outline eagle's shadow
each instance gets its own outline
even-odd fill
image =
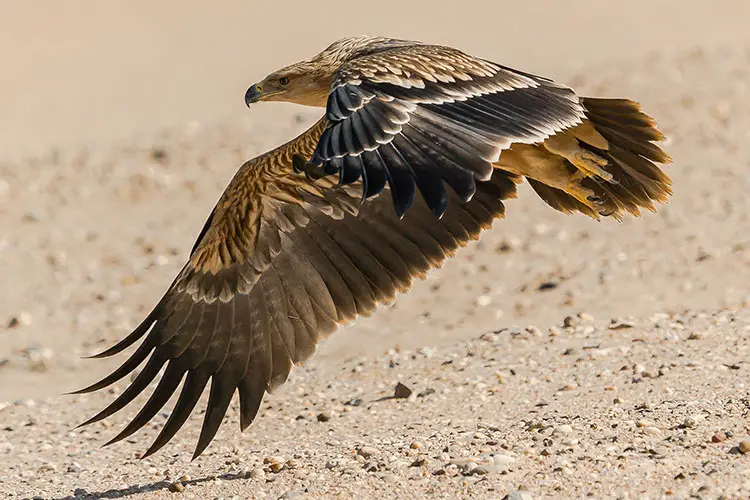
[[[48,500],[85,500],[115,498],[124,498],[139,494],[154,492],[167,489],[174,483],[169,481],[162,480],[137,486],[131,486],[126,488],[112,489],[100,492],[88,492],[58,497],[51,498]],[[238,473],[227,473],[220,475],[209,475],[204,477],[182,481],[183,486],[187,487],[218,479],[225,481],[240,480],[245,479],[250,480],[246,471]]]

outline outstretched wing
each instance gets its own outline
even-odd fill
[[[445,181],[462,200],[469,200],[477,188],[475,180],[488,180],[502,151],[514,143],[538,143],[560,131],[581,123],[585,116],[578,96],[570,89],[546,79],[507,68],[448,47],[416,44],[410,46],[385,49],[349,60],[340,67],[328,97],[326,115],[330,123],[323,134],[310,162],[330,173],[339,172],[341,184],[349,184],[361,179],[367,196],[373,196],[389,186],[397,213],[402,216],[415,200],[415,187],[419,189],[432,211],[439,216],[445,211],[449,197],[444,186]]]
[[[297,139],[243,165],[227,188],[207,222],[188,261],[159,303],[138,328],[116,345],[97,357],[116,355],[145,336],[137,351],[109,376],[80,392],[96,391],[120,380],[146,361],[143,368],[119,397],[86,424],[108,417],[134,400],[164,369],[156,388],[140,411],[110,443],[129,436],[149,422],[183,383],[173,412],[144,457],[164,446],[186,421],[210,380],[210,396],[194,456],[198,456],[215,436],[235,392],[239,392],[241,427],[244,431],[257,414],[264,393],[284,383],[292,367],[312,355],[320,338],[360,315],[369,315],[379,303],[392,300],[397,292],[408,290],[414,277],[420,277],[473,238],[504,212],[502,200],[515,195],[515,177],[499,171],[479,187],[471,202],[463,204],[451,194],[454,202],[440,221],[420,199],[402,221],[395,215],[386,192],[361,204],[361,193],[352,186],[339,186],[330,176],[316,179],[293,173],[292,161],[296,154],[309,158],[325,125],[324,119]]]

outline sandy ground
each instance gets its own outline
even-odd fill
[[[747,498],[750,494],[750,458],[738,446],[749,438],[748,351],[750,344],[750,149],[750,37],[745,30],[750,4],[740,2],[633,1],[619,11],[601,2],[535,2],[507,9],[476,2],[458,23],[452,2],[432,2],[429,10],[401,2],[400,15],[356,7],[337,17],[329,10],[300,3],[289,23],[284,10],[227,1],[219,11],[194,2],[69,3],[1,2],[0,57],[5,68],[0,83],[0,404],[0,491],[12,497],[261,498],[369,497],[604,498]],[[130,440],[100,451],[99,447],[138,409],[134,406],[103,423],[79,431],[72,428],[108,402],[122,388],[86,397],[59,396],[94,381],[122,360],[94,361],[79,359],[125,335],[154,304],[181,265],[208,211],[242,160],[281,143],[316,119],[319,110],[269,105],[246,110],[241,101],[246,86],[274,68],[310,54],[337,36],[351,34],[356,19],[357,31],[451,43],[496,60],[557,78],[590,95],[626,95],[640,100],[669,137],[675,196],[667,207],[636,220],[596,222],[553,212],[527,189],[507,204],[508,218],[389,308],[332,336],[309,363],[264,404],[261,417],[242,435],[234,407],[215,442],[198,461],[189,462],[201,414],[158,456],[137,460],[168,414]],[[410,398],[391,399],[398,381],[414,390]]]

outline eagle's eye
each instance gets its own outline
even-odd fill
[[[283,86],[284,86],[288,85],[289,81],[289,78],[287,77],[280,77],[279,79],[279,83]]]

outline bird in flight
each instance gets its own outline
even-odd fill
[[[564,85],[447,47],[379,37],[355,37],[338,40],[314,57],[280,69],[248,89],[245,102],[282,101],[325,108],[324,116],[300,136],[242,165],[211,212],[182,270],[146,319],[128,336],[94,358],[113,356],[143,339],[131,356],[109,376],[77,393],[97,391],[126,377],[145,361],[145,365],[115,401],[82,425],[102,420],[130,404],[164,370],[153,393],[130,423],[107,444],[126,438],[147,424],[180,389],[173,410],[144,457],[162,448],[185,423],[210,381],[210,392],[194,458],[200,455],[215,436],[236,391],[239,395],[240,424],[242,431],[256,418],[263,396],[285,382],[292,367],[312,356],[320,339],[409,289],[414,279],[422,277],[504,215],[504,199],[516,197],[516,186],[525,179],[548,205],[565,213],[579,212],[597,219],[651,210],[671,194],[670,179],[656,164],[672,161],[656,143],[665,137],[634,100],[581,97]]]

